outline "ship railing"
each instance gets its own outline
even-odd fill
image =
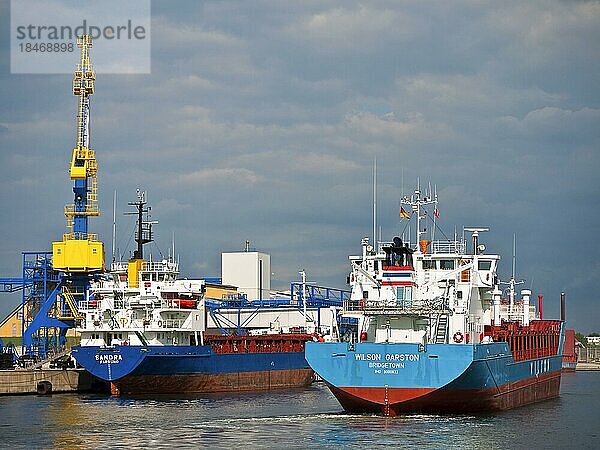
[[[459,254],[465,254],[466,246],[464,241],[435,241],[430,244],[431,253],[436,253]]]
[[[99,309],[99,304],[100,302],[96,300],[80,300],[78,303],[78,309],[81,310],[92,310]]]
[[[162,261],[160,262],[147,262],[143,263],[142,267],[142,271],[149,272],[162,272],[177,273],[179,272],[178,267],[178,263],[174,262],[166,261]]]
[[[345,300],[343,305],[344,311],[355,312],[368,312],[373,313],[385,311],[391,311],[406,314],[421,314],[425,312],[430,313],[445,313],[449,312],[447,299],[441,297],[427,301],[405,301],[387,300],[385,301],[360,299],[362,300]]]
[[[164,328],[184,328],[183,326],[185,322],[185,319],[166,319],[162,321],[162,323],[161,327]]]
[[[103,309],[119,310],[123,310],[127,308],[127,304],[126,300],[120,299],[99,299],[91,298],[87,300],[82,300],[78,302],[78,309],[83,310],[96,310]]]
[[[127,272],[128,268],[128,263],[126,262],[112,262],[111,265],[111,272]]]
[[[449,240],[445,241],[434,241],[429,244],[428,251],[430,253],[437,254],[435,253],[450,254],[458,254],[462,255],[465,254],[466,248],[466,243],[461,240]],[[379,252],[383,251],[383,247],[388,247],[394,244],[391,242],[379,242]],[[414,243],[406,242],[409,247],[414,249],[417,247]]]

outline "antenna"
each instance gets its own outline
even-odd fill
[[[435,243],[436,218],[437,219],[438,214],[437,207],[438,202],[437,193],[437,187],[434,183],[434,192],[433,197],[434,203],[433,224],[431,235],[431,241]],[[430,196],[431,194],[431,184],[430,186]]]
[[[112,262],[115,262],[115,258],[116,238],[116,208],[117,196],[117,192],[116,188],[114,192],[113,203],[113,225],[112,246]]]
[[[172,260],[174,263],[175,259],[175,233],[173,229],[172,234]]]
[[[424,206],[433,204],[436,202],[425,192],[424,196],[421,195],[420,184],[420,179],[417,177],[417,188],[410,197],[406,196],[402,197],[400,201],[401,205],[405,205],[410,206],[413,214],[416,218],[416,239],[415,243],[416,247],[415,249],[417,253],[422,253],[421,246],[422,236],[426,236],[426,227],[422,231],[421,226],[422,221],[426,218],[427,211],[424,208]],[[410,222],[409,224],[409,237],[410,235]]]
[[[401,171],[401,197],[405,196],[404,195],[404,169],[402,166]]]
[[[507,282],[500,281],[501,284],[507,284],[509,291],[509,317],[513,314],[515,302],[515,289],[516,285],[522,284],[526,281],[522,280],[517,281],[516,278],[516,234],[513,234],[513,246],[512,269],[512,275],[509,281]],[[533,285],[533,279],[532,281],[532,287]]]
[[[513,246],[512,265],[512,278],[515,279],[516,269],[516,235],[517,234],[513,233]]]
[[[377,220],[376,214],[377,204],[377,160],[375,155],[374,161],[373,178],[373,247],[377,249],[377,238],[376,234]]]

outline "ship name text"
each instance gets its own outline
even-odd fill
[[[411,362],[417,362],[420,358],[420,354],[386,354],[384,355],[376,353],[355,353],[355,360],[360,361],[384,361]]]
[[[118,363],[123,360],[123,358],[121,354],[98,354],[96,355],[95,356],[95,360],[100,364],[113,364]]]

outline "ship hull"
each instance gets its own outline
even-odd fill
[[[92,347],[74,347],[73,354],[78,363],[94,375],[111,383],[111,391],[116,394],[159,394],[252,391],[299,387],[309,385],[314,379],[314,373],[305,360],[303,351],[293,352],[280,352],[220,354],[213,352],[210,346],[120,346],[108,348]]]
[[[433,344],[424,349],[415,344],[379,344],[309,343],[306,350],[306,358],[317,373],[326,381],[332,392],[346,411],[356,413],[376,413],[393,416],[402,413],[462,413],[504,410],[548,399],[558,397],[560,388],[561,356],[555,356],[515,362],[505,343],[466,345]],[[398,359],[404,359],[403,364]]]
[[[267,370],[248,372],[238,372],[219,374],[210,374],[206,373],[178,375],[130,375],[113,382],[113,392],[126,395],[147,394],[176,394],[180,393],[193,394],[234,392],[271,390],[304,387],[310,385],[314,380],[314,372],[310,369]]]

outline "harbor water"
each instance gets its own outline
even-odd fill
[[[345,414],[335,399],[321,382],[307,388],[290,391],[246,394],[130,398],[75,394],[0,397],[0,447],[5,448],[218,448],[372,448],[376,447],[433,448],[472,448],[495,449],[518,448],[600,448],[600,372],[579,372],[563,375],[560,398],[500,413],[471,415],[408,415],[397,417],[363,416]]]

